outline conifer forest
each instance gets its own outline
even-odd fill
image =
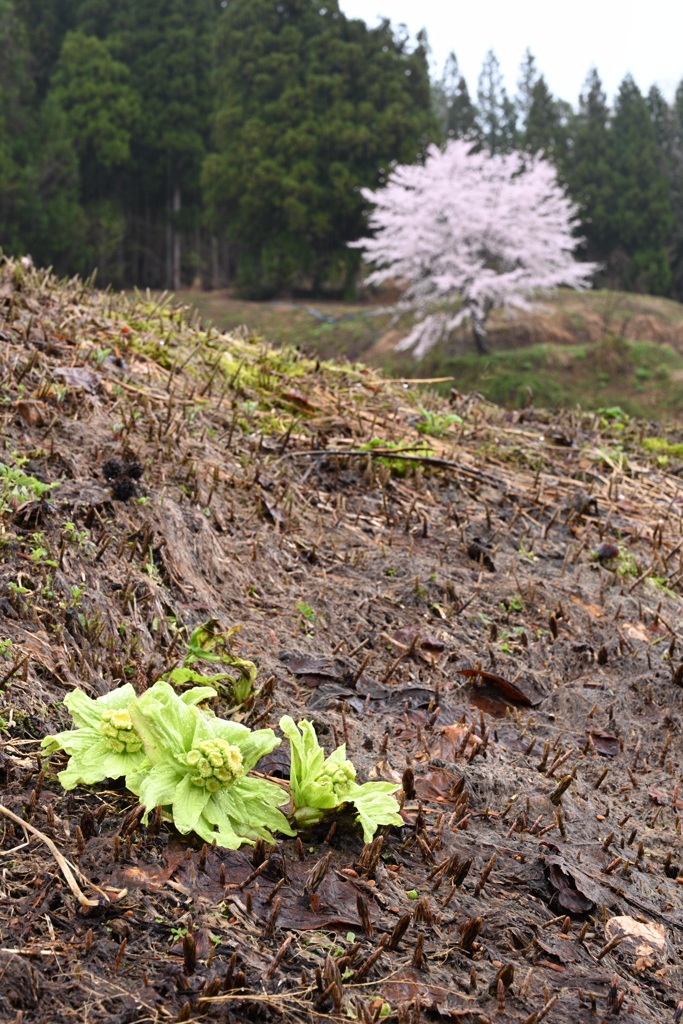
[[[423,161],[430,145],[464,137],[492,155],[518,151],[546,156],[580,214],[578,258],[599,264],[596,285],[683,299],[683,80],[670,102],[654,84],[644,96],[630,75],[624,78],[615,97],[607,98],[598,69],[589,69],[580,97],[554,97],[533,55],[527,51],[513,92],[504,84],[496,54],[488,53],[475,91],[470,92],[457,62],[458,38],[440,76],[430,75],[427,35],[414,40],[387,21],[374,28],[345,16],[336,1],[278,0],[0,0],[0,246],[8,255],[30,254],[37,265],[52,265],[59,274],[96,273],[99,285],[163,288],[233,286],[243,297],[260,298],[299,293],[351,297],[357,284],[361,253],[347,245],[367,232],[368,205],[360,190],[380,188],[393,166]]]

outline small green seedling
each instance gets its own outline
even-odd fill
[[[182,666],[171,671],[165,678],[176,686],[189,682],[213,686],[225,679],[231,680],[232,697],[235,703],[242,704],[254,691],[257,672],[256,665],[250,660],[241,658],[231,652],[229,644],[232,637],[242,629],[241,623],[226,630],[220,630],[216,619],[211,619],[195,628],[191,634]],[[200,660],[212,663],[221,663],[238,670],[237,680],[229,673],[219,673],[209,676],[190,669],[193,664]]]

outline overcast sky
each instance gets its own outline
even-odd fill
[[[624,76],[630,71],[643,93],[656,83],[670,102],[683,75],[683,0],[571,0],[561,3],[544,0],[442,0],[338,0],[345,15],[364,19],[369,26],[376,25],[380,17],[388,17],[394,26],[404,22],[413,38],[421,28],[426,28],[432,53],[432,75],[440,76],[447,54],[454,50],[473,97],[485,54],[492,48],[500,62],[508,94],[516,94],[520,63],[528,46],[554,95],[576,105],[589,68],[596,66],[611,103]]]

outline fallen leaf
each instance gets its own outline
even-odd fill
[[[286,515],[272,502],[267,499],[262,493],[259,497],[264,512],[277,527],[282,528],[286,525]]]
[[[541,698],[532,699],[516,684],[498,675],[484,670],[467,668],[458,670],[459,673],[473,679],[478,680],[483,684],[492,688],[497,694],[510,703],[528,707],[534,706],[540,703]]]
[[[573,603],[578,605],[589,614],[590,618],[602,618],[605,614],[604,609],[596,605],[582,601],[579,597],[571,594],[570,599]]]
[[[570,913],[581,914],[591,913],[595,905],[594,901],[580,890],[573,875],[556,863],[552,863],[547,870],[547,879],[554,892],[552,899],[552,904]]]
[[[660,787],[652,787],[648,792],[651,799],[657,804],[663,806],[668,805],[672,805],[674,794]],[[676,810],[683,810],[683,796],[677,796],[675,802]]]
[[[279,658],[281,662],[307,686],[316,687],[327,681],[346,682],[349,674],[343,665],[333,659],[323,655],[307,655],[297,651],[280,651]]]
[[[101,379],[100,375],[94,371],[83,367],[55,367],[52,372],[54,376],[60,377],[64,379],[69,386],[81,388],[90,393],[96,392]]]
[[[433,634],[426,631],[420,626],[413,624],[399,628],[389,639],[392,644],[414,658],[420,657],[432,665],[436,657],[445,650],[445,643]]]
[[[645,624],[640,622],[634,623],[624,622],[621,626],[621,632],[631,639],[638,640],[645,643],[649,643],[651,639],[651,632]]]
[[[47,407],[43,401],[37,401],[21,400],[16,402],[16,409],[19,416],[28,426],[40,426],[44,424],[45,420]]]
[[[457,796],[453,795],[460,782],[458,776],[444,768],[429,768],[428,770],[415,774],[414,785],[417,798],[421,801],[444,804],[445,803],[455,804],[461,795],[461,790],[457,788]],[[477,737],[472,737],[480,742]]]
[[[662,924],[651,922],[641,922],[629,916],[615,916],[607,921],[605,928],[605,936],[608,941],[615,938],[624,936],[619,946],[621,952],[627,951],[637,958],[654,958],[660,962],[666,954],[667,946],[666,932]]]
[[[439,741],[435,751],[436,756],[440,756],[445,761],[453,761],[459,756],[469,759],[476,749],[477,751],[482,743],[481,739],[472,733],[468,737],[464,750],[462,749],[464,740],[469,731],[467,725],[453,724],[442,728]]]
[[[617,756],[620,751],[619,738],[603,730],[592,730],[590,733],[593,743],[597,752],[603,756],[612,757]]]
[[[294,405],[301,410],[307,412],[313,412],[317,411],[317,406],[310,402],[308,398],[299,391],[291,388],[290,390],[282,392],[280,396],[282,400]]]

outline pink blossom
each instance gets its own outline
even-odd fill
[[[580,241],[573,232],[577,222],[576,210],[557,182],[555,170],[548,161],[522,154],[498,155],[471,152],[472,143],[455,139],[444,148],[430,147],[424,165],[397,165],[383,188],[363,191],[363,196],[374,205],[368,221],[373,235],[350,244],[365,250],[364,259],[374,266],[367,283],[380,284],[392,280],[403,289],[396,311],[412,310],[418,316],[412,330],[397,348],[412,349],[418,359],[449,332],[469,317],[479,350],[486,351],[486,321],[492,308],[510,306],[528,308],[530,295],[563,285],[581,289],[588,285],[597,264],[576,262],[572,252]]]

